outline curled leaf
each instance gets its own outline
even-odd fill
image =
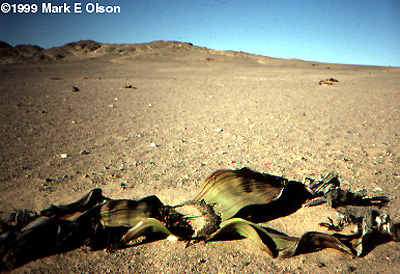
[[[138,201],[134,200],[110,200],[106,202],[100,206],[100,218],[106,226],[115,227],[121,226],[132,227],[139,223],[142,220],[148,218],[157,218],[160,214],[160,210],[163,206],[160,200],[155,196],[149,196]]]
[[[352,250],[344,244],[336,237],[334,235],[330,235],[325,233],[315,232],[307,232],[298,240],[297,244],[286,250],[280,255],[283,257],[290,257],[295,256],[301,254],[313,252],[326,248],[333,248],[346,253],[353,254]]]
[[[163,234],[167,236],[174,236],[174,237],[179,239],[179,237],[172,234],[165,226],[165,224],[156,219],[152,218],[147,218],[138,222],[135,226],[128,230],[125,234],[121,239],[121,244],[126,244],[131,241],[139,237],[148,235],[152,233],[159,233]]]
[[[247,168],[243,168],[238,170],[221,170],[214,173],[205,180],[203,184],[200,192],[194,200],[199,201],[203,200],[208,204],[215,204],[214,210],[221,215],[222,221],[230,219],[240,210],[248,205],[261,204],[265,204],[277,199],[280,195],[287,181],[286,179],[276,176],[255,172]]]
[[[65,220],[68,215],[72,215],[78,212],[84,212],[103,202],[108,199],[102,195],[102,190],[99,188],[95,188],[87,194],[77,201],[66,205],[53,205],[49,208],[41,211],[41,216],[63,216]]]
[[[215,239],[219,236],[223,234],[236,234],[249,239],[253,241],[261,250],[265,251],[273,257],[277,257],[279,250],[286,249],[293,246],[297,243],[297,240],[298,239],[281,234],[270,232],[258,225],[240,218],[234,218],[223,222],[222,221],[221,228],[212,235],[211,234],[210,240]]]

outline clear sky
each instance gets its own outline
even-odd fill
[[[79,40],[90,39],[104,43],[139,43],[157,40],[171,40],[188,42],[213,49],[234,50],[280,58],[296,58],[305,60],[335,63],[400,66],[400,0],[338,0],[334,1],[324,0],[273,0],[255,1],[217,0],[213,1],[189,0],[174,1],[168,0],[94,0],[90,1],[68,0],[0,0],[0,3],[25,3],[38,4],[38,12],[25,14],[13,13],[13,7],[9,13],[0,12],[0,40],[12,45],[23,44],[33,44],[48,48]],[[85,9],[88,2],[104,6],[119,6],[120,13],[112,14],[89,12]],[[42,2],[57,5],[71,5],[70,13],[54,14],[42,13]],[[81,3],[82,13],[76,13],[73,8],[74,3]]]

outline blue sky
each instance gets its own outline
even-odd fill
[[[234,50],[280,58],[296,58],[305,60],[335,63],[400,66],[400,1],[396,0],[369,1],[345,0],[330,1],[319,0],[297,1],[293,0],[249,1],[222,0],[216,1],[184,0],[178,1],[162,0],[158,1],[112,0],[94,0],[90,1],[68,0],[37,1],[17,0],[1,0],[0,3],[36,3],[39,7],[39,12],[26,14],[0,13],[0,40],[12,45],[23,44],[34,44],[47,48],[85,39],[90,39],[105,43],[139,43],[157,40],[171,40],[187,42],[214,49]],[[88,2],[105,6],[110,5],[120,7],[121,13],[113,14],[97,14],[84,11],[80,14],[74,13],[73,8],[68,14],[43,14],[41,10],[42,1],[56,5],[82,3],[83,10]]]

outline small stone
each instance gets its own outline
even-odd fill
[[[348,266],[348,271],[350,272],[354,272],[357,268],[353,266]]]
[[[90,151],[84,150],[79,153],[82,155],[86,155],[90,154]]]
[[[222,128],[218,128],[217,127],[216,132],[222,132],[224,130]]]
[[[157,144],[154,142],[153,142],[149,145],[152,147],[157,147]]]
[[[114,108],[116,106],[113,104],[109,104],[108,107],[110,108]]]
[[[75,92],[79,92],[80,91],[78,87],[74,86],[72,86],[72,91]]]
[[[377,186],[374,188],[374,191],[382,192],[383,190],[381,187]]]
[[[68,157],[68,154],[60,154],[60,157],[64,159]]]
[[[129,89],[136,89],[136,87],[132,85],[125,85],[124,88]]]
[[[176,236],[172,235],[169,235],[167,238],[168,241],[178,241],[179,240]]]

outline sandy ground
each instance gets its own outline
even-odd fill
[[[5,213],[24,208],[40,211],[54,203],[70,203],[96,187],[102,188],[106,196],[114,198],[140,198],[154,193],[166,204],[176,204],[194,197],[203,179],[216,169],[249,167],[253,169],[300,181],[306,176],[334,171],[339,172],[343,188],[354,190],[365,189],[369,195],[387,195],[392,201],[386,210],[399,223],[400,189],[400,68],[338,65],[275,59],[258,56],[199,50],[166,49],[129,56],[112,54],[101,57],[59,61],[0,65],[0,128],[1,132],[0,155],[0,209]],[[83,248],[31,262],[13,271],[17,273],[273,273],[394,273],[400,266],[400,244],[392,242],[378,247],[364,258],[355,258],[331,249],[287,259],[272,259],[248,240],[202,243],[185,248],[185,243],[161,241],[113,252],[93,251]],[[265,224],[293,236],[299,236],[305,231],[321,229],[316,225],[332,213],[326,206],[302,210],[293,215]],[[318,81],[332,77],[341,81],[330,86],[320,86]],[[80,92],[72,92],[72,85],[79,87]],[[125,89],[124,85],[133,85],[137,89]]]

